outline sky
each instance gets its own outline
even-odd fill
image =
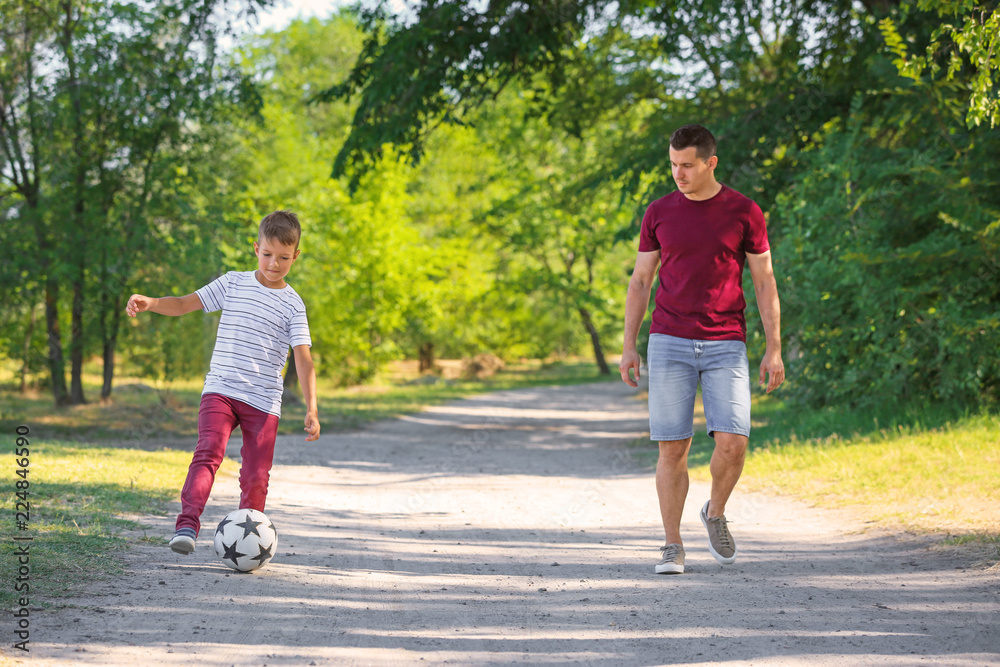
[[[291,21],[297,18],[328,17],[340,7],[348,4],[346,0],[277,0],[272,8],[259,14],[259,22],[254,28],[254,32],[261,32],[272,29],[280,30],[288,26]]]
[[[340,7],[353,4],[352,0],[275,0],[274,6],[267,11],[259,13],[259,21],[253,28],[253,32],[262,32],[266,30],[280,30],[288,26],[291,21],[297,18],[328,17]],[[399,13],[404,7],[404,0],[392,0],[390,6]]]

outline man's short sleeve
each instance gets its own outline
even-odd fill
[[[751,201],[748,214],[747,229],[744,237],[743,248],[744,252],[751,254],[761,254],[769,250],[769,243],[767,234],[765,218],[760,208],[755,202]]]
[[[226,273],[211,283],[203,287],[196,291],[203,305],[203,311],[207,313],[222,310],[225,302],[226,295],[230,282],[230,273]]]
[[[302,345],[306,345],[311,347],[311,337],[304,304],[299,300],[296,308],[289,325],[289,343],[292,348]]]
[[[655,215],[653,212],[653,204],[650,204],[645,213],[641,225],[639,247],[639,252],[650,252],[662,249],[661,245],[656,237],[654,229]]]

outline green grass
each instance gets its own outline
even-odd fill
[[[144,528],[134,517],[165,512],[169,502],[175,500],[186,475],[190,453],[173,450],[148,451],[90,446],[80,443],[36,440],[29,434],[30,464],[28,468],[30,515],[27,530],[18,530],[15,524],[15,484],[18,479],[12,457],[0,472],[4,500],[0,523],[4,537],[0,551],[0,576],[4,582],[12,582],[18,569],[13,536],[30,536],[30,580],[32,604],[73,593],[86,581],[120,573],[123,566],[115,554],[126,548],[131,540],[142,539],[137,532]],[[14,599],[13,585],[0,587],[0,606],[10,607]],[[137,531],[132,537],[123,536],[123,531]]]
[[[929,532],[951,537],[949,544],[958,545],[968,542],[995,546],[1000,534],[1000,473],[1000,414],[987,411],[969,414],[950,406],[926,406],[876,413],[841,409],[809,410],[789,406],[775,396],[754,395],[752,442],[739,488],[795,496],[824,507],[851,507],[876,524],[884,527]],[[709,463],[714,442],[704,434],[703,425],[693,441],[689,462],[693,479],[710,480]],[[655,446],[637,442],[642,462],[655,463]]]

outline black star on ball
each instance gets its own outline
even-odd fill
[[[225,526],[233,521],[226,516],[219,524],[216,530],[216,534],[220,533],[224,531]]]
[[[262,545],[258,545],[260,553],[256,556],[250,559],[255,560],[259,563],[258,567],[262,566],[269,560],[274,556],[272,551],[273,543],[272,546],[266,548]]]
[[[269,520],[267,528],[268,527],[275,535],[276,537],[277,533],[277,532],[275,527],[273,523]]]
[[[253,521],[249,516],[243,521],[245,522],[235,524],[235,525],[244,529],[244,538],[250,535],[251,533],[259,537],[261,536],[257,528],[264,522],[258,521]]]
[[[247,555],[237,551],[236,547],[237,541],[234,541],[231,545],[227,545],[223,540],[223,546],[225,550],[222,560],[231,560],[235,566],[239,566],[238,559]]]

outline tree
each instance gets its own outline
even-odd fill
[[[104,362],[103,397],[110,395],[117,335],[129,281],[164,228],[164,220],[153,221],[149,213],[164,184],[184,163],[199,122],[208,121],[226,99],[235,101],[247,90],[239,78],[216,66],[217,39],[229,28],[215,24],[214,14],[230,4],[225,1],[174,0],[157,4],[84,0],[39,0],[35,2],[6,2],[1,5],[3,50],[0,77],[0,177],[9,183],[17,198],[3,215],[33,229],[39,253],[38,273],[45,286],[46,319],[53,396],[57,404],[83,402],[82,367],[89,338],[95,331],[86,318],[96,315]],[[70,296],[71,387],[66,391],[59,310],[67,290]],[[250,12],[262,3],[249,0]]]
[[[350,12],[342,12],[327,20],[294,21],[285,31],[268,33],[250,42],[242,52],[242,67],[262,90],[261,122],[244,124],[240,132],[249,162],[242,181],[246,211],[266,211],[285,206],[297,211],[303,224],[302,254],[289,280],[306,300],[318,371],[346,385],[372,378],[384,361],[400,356],[400,337],[405,338],[408,323],[427,315],[439,262],[412,217],[410,188],[416,173],[390,156],[360,179],[352,193],[345,182],[330,177],[328,156],[337,149],[349,125],[351,108],[345,103],[309,105],[314,80],[322,73],[347,70],[361,48],[363,36]],[[244,234],[253,236],[249,223]]]
[[[488,181],[500,184],[504,193],[483,215],[479,225],[496,238],[507,269],[505,279],[517,292],[538,294],[551,312],[561,312],[560,302],[575,314],[588,338],[597,366],[602,374],[610,374],[601,341],[603,329],[619,330],[618,307],[621,303],[620,264],[614,252],[617,242],[630,238],[636,219],[637,201],[622,199],[620,184],[593,177],[613,158],[613,151],[644,117],[641,112],[604,119],[597,129],[581,128],[579,136],[572,136],[530,113],[531,91],[518,91],[513,87],[502,93],[497,105],[476,122],[486,142],[494,146],[500,158],[495,169],[484,174]]]
[[[736,0],[526,3],[419,2],[409,23],[391,17],[384,4],[364,16],[371,35],[348,78],[320,94],[319,98],[359,97],[351,133],[334,160],[334,171],[358,177],[390,144],[419,159],[430,132],[439,125],[481,122],[473,111],[501,99],[513,87],[537,91],[533,113],[577,138],[599,130],[610,115],[648,104],[641,131],[624,134],[618,145],[619,162],[604,162],[595,177],[578,183],[623,183],[626,195],[652,193],[668,175],[666,139],[681,120],[709,125],[720,140],[720,179],[754,197],[769,214],[769,234],[789,256],[775,262],[789,300],[786,322],[800,372],[799,395],[812,403],[840,400],[874,402],[903,386],[909,398],[928,395],[967,403],[997,394],[996,335],[996,208],[993,134],[957,128],[954,121],[963,114],[970,127],[996,115],[995,75],[999,61],[996,2],[978,5],[947,0],[840,2],[747,3]],[[540,199],[558,212],[568,200],[550,190]],[[534,252],[529,233],[515,245]],[[510,219],[532,220],[524,209]],[[912,358],[900,359],[900,345]],[[545,176],[534,174],[541,189]]]
[[[687,117],[718,126],[723,136],[729,135],[732,164],[759,163],[771,155],[777,142],[804,142],[838,108],[845,110],[857,80],[859,55],[877,45],[849,1],[834,0],[827,2],[752,3],[741,0],[645,1],[614,2],[605,0],[518,2],[510,0],[483,5],[469,0],[419,2],[410,25],[392,17],[384,4],[362,15],[370,36],[349,77],[317,95],[319,100],[360,96],[351,132],[335,159],[334,173],[359,173],[389,144],[400,147],[417,160],[430,131],[442,123],[468,123],[470,111],[496,96],[514,80],[531,89],[540,78],[549,81],[544,94],[538,96],[536,109],[571,131],[580,127],[591,110],[624,110],[645,99],[661,116],[676,118],[684,111]],[[641,147],[624,155],[621,170],[631,170],[636,184],[641,173],[666,166],[665,140],[671,132],[653,116]],[[587,67],[588,51],[605,55],[603,62],[590,58]]]
[[[833,404],[878,406],[931,402],[964,406],[1000,400],[1000,368],[996,354],[1000,339],[1000,197],[991,185],[1000,175],[997,165],[987,157],[1000,149],[996,133],[963,126],[961,106],[942,109],[934,96],[917,95],[904,86],[893,94],[857,95],[851,115],[831,125],[821,147],[799,156],[807,167],[776,207],[791,255],[784,267],[783,314],[791,336],[790,376],[800,399],[814,406]]]
[[[902,75],[920,85],[926,77],[931,81],[959,82],[968,87],[969,93],[966,121],[970,127],[987,121],[994,128],[1000,120],[1000,96],[998,92],[1000,68],[1000,12],[996,1],[979,3],[960,0],[918,0],[904,5],[908,13],[917,10],[936,14],[943,21],[931,34],[922,56],[913,54],[908,43],[914,40],[911,33],[905,40],[897,28],[897,22],[890,18],[883,19],[880,25],[889,47],[897,57],[894,62]]]

